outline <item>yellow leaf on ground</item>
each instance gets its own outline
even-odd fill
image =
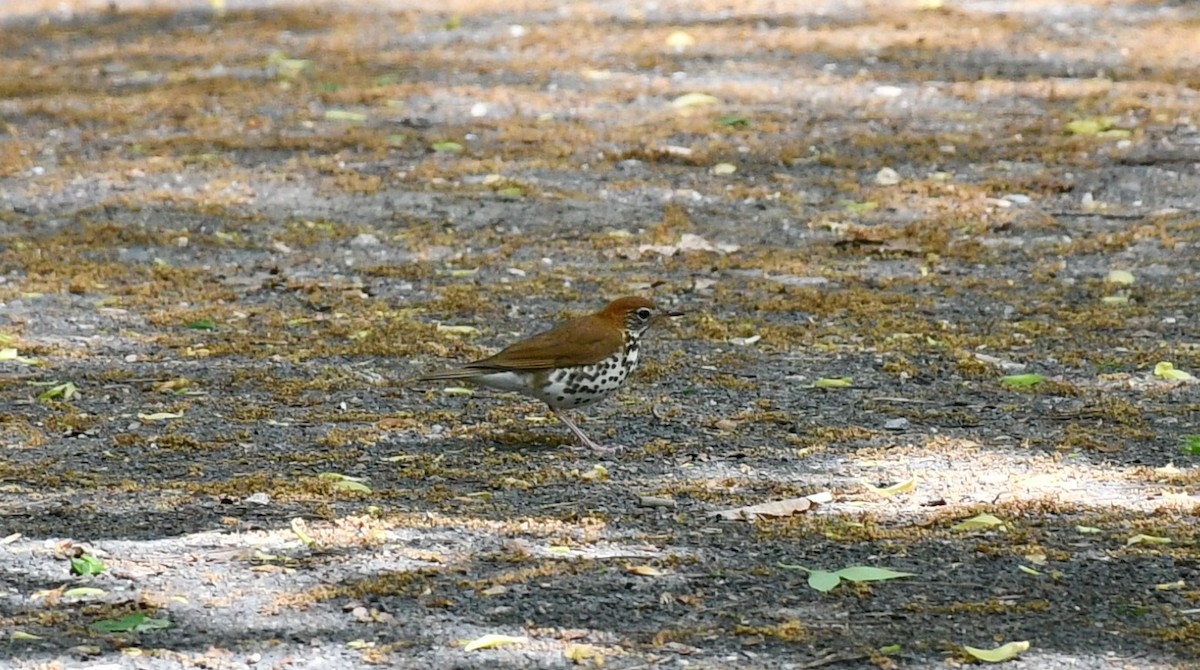
[[[1018,641],[1016,642],[1011,642],[993,649],[982,649],[966,646],[963,647],[964,651],[972,657],[978,660],[990,663],[998,663],[1016,658],[1019,654],[1029,649],[1031,644],[1027,641]]]
[[[719,104],[720,100],[714,96],[702,93],[689,93],[680,96],[671,101],[671,106],[677,108],[683,108],[703,106]]]
[[[488,649],[510,644],[518,644],[527,642],[529,640],[524,637],[518,637],[496,634],[488,634],[467,642],[464,646],[464,651],[468,652],[483,649]]]
[[[951,530],[958,531],[964,531],[986,529],[997,529],[1001,530],[1005,529],[1005,525],[1003,521],[993,515],[984,513],[963,521],[951,527]]]
[[[1160,545],[1169,544],[1173,541],[1169,538],[1142,534],[1137,534],[1127,539],[1126,546],[1131,546],[1139,544],[1153,544]]]
[[[137,418],[143,422],[150,422],[163,421],[181,418],[183,417],[183,413],[163,412],[159,412],[150,414],[138,413]]]
[[[592,645],[571,643],[564,650],[564,657],[576,664],[582,664],[592,660],[593,665],[599,666],[603,664],[604,655],[601,650]]]
[[[1176,369],[1174,365],[1170,362],[1163,361],[1156,364],[1153,373],[1155,376],[1172,381],[1193,381],[1196,377],[1185,371]]]
[[[874,493],[883,496],[891,496],[900,493],[905,493],[915,490],[917,479],[915,476],[906,480],[884,487],[876,487],[864,481],[865,486]]]

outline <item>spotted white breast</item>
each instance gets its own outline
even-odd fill
[[[553,407],[561,409],[586,406],[604,399],[622,386],[630,375],[637,369],[639,360],[637,342],[633,341],[620,353],[590,365],[553,370],[547,374],[546,383],[535,391],[535,396]]]

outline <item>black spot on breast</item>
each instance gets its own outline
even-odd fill
[[[559,395],[558,397],[557,395],[557,402],[563,402],[565,398],[564,397],[563,395]]]

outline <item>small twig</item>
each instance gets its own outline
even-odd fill
[[[824,657],[805,663],[795,666],[798,670],[809,670],[839,663],[846,662],[850,662],[869,659],[869,655],[860,653],[852,654],[836,652]]]
[[[1060,211],[1058,212],[1050,212],[1050,216],[1068,218],[1079,218],[1092,217],[1115,220],[1140,220],[1148,217],[1151,213],[1136,214],[1114,213],[1075,211]]]

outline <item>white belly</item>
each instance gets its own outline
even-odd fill
[[[492,373],[487,375],[478,377],[473,380],[477,384],[501,391],[509,391],[529,394],[532,374],[524,372],[517,372],[505,371]]]

